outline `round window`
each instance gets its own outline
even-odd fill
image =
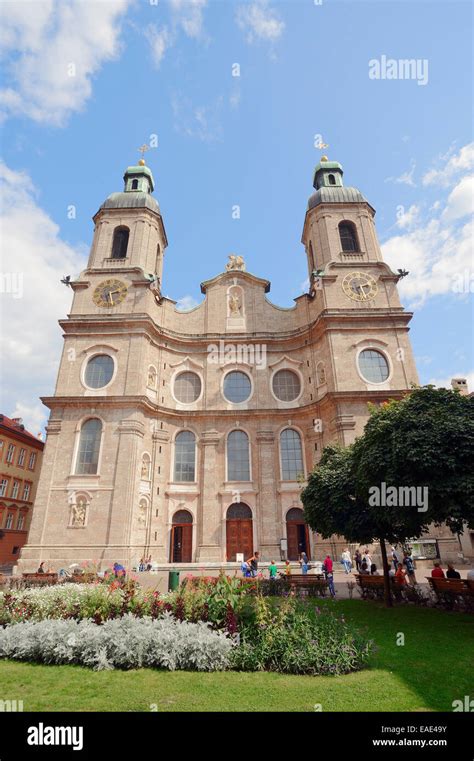
[[[89,360],[86,367],[85,376],[85,382],[88,387],[96,389],[106,386],[112,378],[114,370],[114,360],[108,355],[96,355]]]
[[[192,372],[182,372],[176,378],[174,384],[174,395],[177,400],[182,403],[193,403],[198,399],[201,393],[201,381],[198,375]]]
[[[358,361],[360,373],[369,383],[381,383],[388,379],[389,373],[389,368],[388,363],[384,355],[378,351],[371,349],[367,349],[360,352]]]
[[[224,395],[227,400],[233,403],[239,403],[245,401],[250,397],[251,391],[251,383],[249,378],[245,373],[238,371],[232,371],[225,376],[224,383]]]
[[[294,401],[299,396],[301,388],[300,380],[297,374],[289,370],[281,370],[274,374],[272,385],[273,385],[273,391],[278,400],[287,402]]]

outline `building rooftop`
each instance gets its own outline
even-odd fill
[[[146,208],[160,215],[160,208],[158,202],[150,193],[135,191],[129,192],[117,192],[110,194],[101,206],[100,209],[115,209],[138,208]]]
[[[330,187],[322,186],[311,195],[308,201],[308,209],[314,208],[316,206],[323,203],[336,203],[359,202],[369,203],[361,192],[361,191],[354,187],[334,186]]]
[[[23,424],[22,418],[10,418],[4,414],[0,414],[0,429],[12,435],[16,435],[25,439],[32,439],[31,443],[38,445],[42,448],[44,447],[44,441],[37,435],[35,435],[27,430]]]

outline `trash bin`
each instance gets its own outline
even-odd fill
[[[177,571],[170,571],[169,574],[168,591],[174,591],[178,589],[179,585],[179,572]]]

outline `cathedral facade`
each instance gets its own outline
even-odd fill
[[[70,314],[62,322],[64,345],[54,396],[43,398],[50,411],[43,465],[28,543],[18,567],[32,571],[42,559],[55,569],[80,561],[99,560],[103,567],[121,560],[128,568],[146,554],[158,563],[224,563],[259,550],[264,559],[297,558],[301,550],[319,558],[318,539],[305,525],[299,495],[302,484],[328,442],[348,444],[361,434],[368,417],[367,404],[401,397],[418,379],[408,334],[411,315],[401,307],[397,287],[399,276],[383,261],[374,222],[375,210],[357,188],[344,186],[342,165],[323,157],[314,172],[314,192],[309,199],[301,235],[308,263],[309,291],[295,299],[294,307],[282,308],[269,301],[270,282],[247,271],[242,256],[231,255],[223,272],[201,284],[203,303],[184,312],[160,292],[167,239],[160,208],[153,195],[154,177],[142,160],[125,171],[123,192],[110,194],[94,217],[94,236],[87,267],[72,284],[74,298]]]

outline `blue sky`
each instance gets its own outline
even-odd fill
[[[271,301],[287,307],[304,288],[307,261],[300,240],[313,169],[322,152],[313,146],[317,134],[330,146],[323,152],[343,164],[345,184],[358,186],[377,210],[376,221],[385,256],[393,268],[404,267],[411,273],[401,284],[402,302],[415,312],[411,335],[421,380],[445,383],[455,374],[466,375],[474,389],[472,317],[472,176],[474,160],[471,111],[472,75],[472,6],[466,2],[426,2],[252,1],[102,0],[2,3],[2,60],[6,76],[1,94],[4,271],[12,276],[10,291],[3,280],[3,413],[21,415],[34,431],[44,424],[46,411],[37,398],[53,392],[62,336],[56,321],[67,313],[72,295],[58,281],[63,274],[76,274],[84,267],[92,237],[92,216],[109,193],[121,189],[123,170],[138,159],[137,147],[157,134],[159,146],[147,153],[170,244],[165,257],[164,292],[185,306],[201,300],[199,283],[222,271],[230,252],[244,255],[249,271],[272,281]],[[382,58],[427,61],[428,81],[369,78],[369,61]],[[232,219],[232,206],[240,205],[240,219]],[[13,288],[19,272],[24,274],[20,289]],[[240,65],[240,77],[232,77],[232,65]],[[77,209],[74,220],[67,217],[70,204]]]

